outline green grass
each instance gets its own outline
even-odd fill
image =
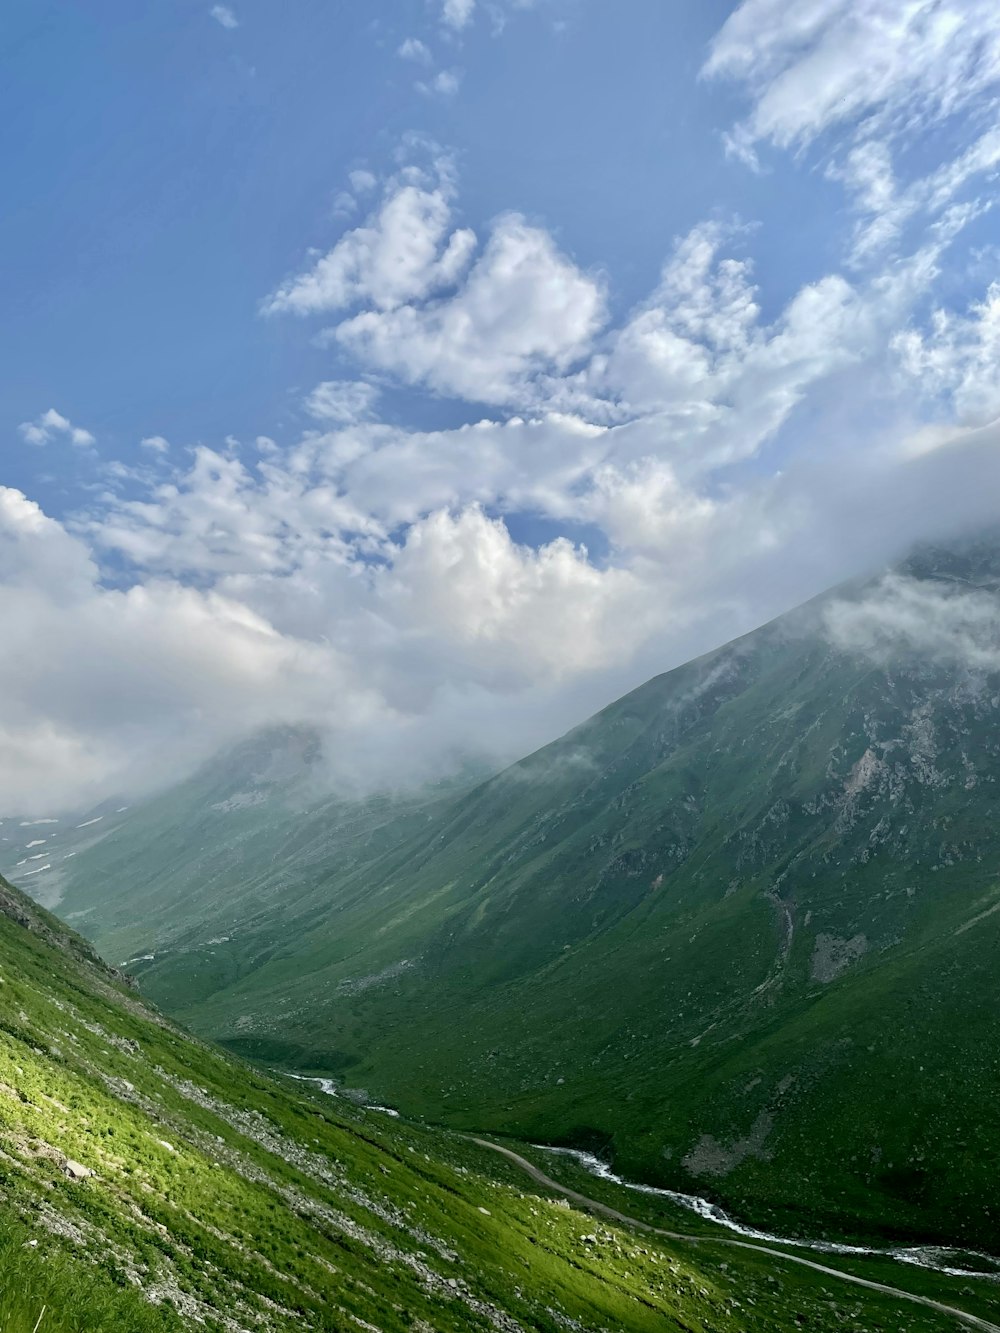
[[[49,918],[35,917],[33,932],[0,915],[0,1332],[61,1330],[201,1328],[212,1332],[237,1328],[464,1332],[499,1328],[552,1333],[605,1329],[734,1333],[799,1327],[916,1333],[953,1328],[955,1322],[887,1296],[855,1291],[753,1254],[731,1253],[713,1243],[675,1244],[596,1221],[514,1177],[501,1160],[462,1139],[332,1099],[306,1085],[277,1080],[185,1035],[124,990]],[[89,1179],[70,1180],[61,1169],[67,1156],[95,1172]],[[17,896],[2,890],[8,909],[26,912]]]
[[[166,1333],[184,1328],[184,1322],[169,1308],[153,1306],[134,1288],[123,1288],[100,1270],[90,1270],[66,1253],[51,1234],[6,1217],[0,1219],[0,1333],[92,1333],[96,1330],[116,1330],[120,1333]]]

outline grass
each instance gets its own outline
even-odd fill
[[[64,938],[49,942],[0,914],[0,1331],[28,1333],[82,1329],[315,1329],[454,1332],[517,1328],[548,1333],[604,1329],[738,1333],[807,1326],[815,1330],[854,1329],[932,1333],[954,1323],[887,1297],[853,1292],[757,1256],[672,1244],[596,1221],[514,1177],[490,1154],[454,1136],[332,1099],[305,1085],[275,1079],[189,1037],[146,1007]],[[93,1170],[93,1177],[71,1181],[61,1169],[67,1156]]]
[[[166,1333],[184,1328],[184,1322],[168,1307],[152,1306],[135,1288],[120,1286],[100,1270],[89,1269],[67,1254],[51,1233],[7,1217],[0,1219],[0,1333],[92,1333],[96,1330],[117,1330],[121,1333]]]

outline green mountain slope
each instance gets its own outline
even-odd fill
[[[712,1240],[705,1227],[696,1246],[586,1217],[562,1201],[544,1197],[504,1162],[474,1145],[314,1093],[307,1084],[281,1084],[186,1036],[144,1004],[73,935],[0,880],[0,1327],[7,1333],[181,1330],[454,1330],[687,1330],[696,1333],[790,1328],[896,1330],[924,1333],[959,1327],[957,1319],[885,1292],[859,1288],[771,1255]],[[988,1318],[990,1297],[968,1282],[901,1271],[894,1282]],[[887,1281],[877,1264],[868,1276]]]
[[[424,826],[436,808],[473,783],[470,773],[405,795],[377,795],[363,800],[332,796],[324,782],[320,739],[310,728],[272,728],[220,754],[191,777],[153,799],[122,807],[115,801],[68,818],[39,821],[4,820],[4,864],[10,878],[101,944],[103,954],[117,963],[151,953],[195,954],[206,964],[219,945],[277,911],[289,911],[312,890],[410,836]]]
[[[1000,1249],[1000,1219],[989,1184],[1000,1167],[997,956],[1000,945],[999,678],[994,640],[1000,620],[1000,547],[992,541],[954,551],[925,552],[902,571],[903,607],[930,609],[956,628],[955,643],[917,652],[887,626],[876,656],[833,645],[830,608],[861,609],[878,631],[880,603],[899,609],[881,585],[847,588],[642,687],[542,751],[365,850],[351,865],[333,861],[302,893],[249,921],[211,956],[171,953],[140,968],[143,989],[196,1028],[255,1058],[332,1074],[435,1121],[602,1150],[622,1173],[710,1196],[755,1219],[789,1230],[880,1233]],[[981,620],[984,634],[966,663],[961,635]],[[130,872],[123,868],[115,892],[125,895]]]

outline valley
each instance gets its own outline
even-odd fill
[[[653,680],[543,750],[493,777],[360,802],[314,795],[314,739],[293,731],[265,737],[220,759],[184,784],[126,813],[71,859],[57,907],[116,963],[128,961],[144,992],[186,1025],[261,1065],[334,1080],[348,1094],[460,1131],[494,1133],[596,1153],[624,1177],[706,1199],[763,1232],[871,1246],[947,1245],[1000,1253],[1000,1214],[981,1182],[998,1169],[995,961],[1000,874],[996,810],[1000,762],[995,673],[897,641],[884,648],[837,639],[844,623],[878,632],[900,579],[911,596],[996,605],[1000,555],[992,539],[958,550],[928,550],[888,577],[842,588],[708,656]]]
[[[1000,1333],[1000,12],[996,0],[385,0],[381,3],[11,0],[2,18],[4,369],[0,390],[0,1333]]]
[[[687,1240],[615,1214],[591,1204],[544,1180],[528,1181],[519,1159],[498,1157],[497,1148],[355,1106],[304,1085],[273,1079],[186,1035],[144,1002],[59,922],[0,881],[0,1182],[5,1204],[0,1223],[0,1317],[5,1333],[29,1333],[41,1326],[63,1333],[99,1328],[138,1333],[198,1327],[225,1333],[288,1328],[528,1332],[677,1329],[721,1333],[800,1327],[938,1333],[958,1327],[994,1329],[983,1293],[967,1280],[901,1272],[894,1284],[870,1276],[861,1284],[802,1264],[781,1251],[737,1250],[705,1229]]]

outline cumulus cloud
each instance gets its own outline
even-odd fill
[[[764,620],[842,575],[898,555],[915,536],[948,534],[990,515],[1000,481],[1000,443],[995,430],[957,432],[915,449],[844,447],[833,430],[803,460],[729,487],[687,481],[659,454],[653,426],[594,427],[573,418],[551,417],[420,434],[369,423],[306,436],[290,449],[273,445],[252,465],[203,447],[141,500],[103,500],[73,534],[15,491],[0,491],[0,584],[17,631],[0,650],[0,743],[26,761],[0,773],[0,804],[43,815],[79,799],[163,780],[258,724],[310,721],[328,734],[337,780],[351,789],[429,775],[478,750],[511,759],[641,680]],[[531,546],[515,541],[508,521],[484,507],[509,494],[512,512],[534,509],[600,530],[612,543],[606,560],[564,535]],[[131,572],[130,580],[102,581],[100,556],[111,549]]]
[[[609,421],[657,412],[673,418],[662,426],[684,438],[687,448],[700,440],[705,455],[734,450],[751,453],[785,421],[810,387],[869,354],[895,331],[964,219],[950,217],[922,248],[860,284],[833,272],[804,285],[769,323],[763,319],[750,260],[733,253],[744,237],[739,227],[705,222],[677,241],[655,291],[616,329],[609,330],[604,276],[583,269],[561,251],[550,231],[514,213],[497,217],[482,244],[472,231],[452,225],[457,192],[447,159],[439,159],[437,181],[406,170],[389,182],[377,213],[346,235],[308,271],[284,284],[265,304],[266,313],[345,314],[323,337],[350,354],[363,369],[466,401],[534,410],[544,406]]]
[[[454,30],[459,31],[467,26],[471,20],[475,9],[475,0],[442,0],[441,9],[441,20],[443,24]]]
[[[157,454],[164,454],[168,453],[170,448],[169,441],[164,437],[160,435],[153,435],[145,437],[140,440],[140,446],[145,449]]]
[[[451,203],[454,192],[447,160],[438,162],[435,180],[412,168],[390,181],[381,205],[363,226],[348,232],[307,271],[286,281],[263,304],[265,314],[288,312],[303,315],[336,311],[359,302],[370,302],[378,309],[391,310],[415,298],[423,298],[455,282],[466,266],[476,241],[470,229],[451,230]]]
[[[217,4],[208,11],[210,15],[219,25],[228,30],[233,30],[239,26],[239,21],[233,9],[227,5]]]
[[[416,84],[417,90],[426,95],[436,95],[447,98],[456,95],[460,88],[463,75],[463,71],[457,67],[440,71],[429,81],[420,81]]]
[[[525,380],[541,371],[560,373],[585,354],[605,318],[604,281],[578,268],[557,246],[550,233],[514,213],[496,219],[483,246],[471,229],[453,227],[455,184],[450,159],[438,155],[431,172],[408,166],[387,183],[380,206],[363,225],[348,232],[306,272],[288,280],[264,302],[263,313],[308,316],[367,306],[335,327],[327,335],[366,367],[442,393],[485,403],[506,403],[523,399]]]
[[[378,183],[378,177],[372,172],[364,168],[359,168],[350,172],[348,178],[352,188],[357,194],[366,194],[375,189]]]
[[[73,425],[71,421],[53,408],[50,408],[32,421],[22,423],[18,429],[22,437],[30,445],[41,446],[48,444],[57,437],[67,438],[73,445],[83,448],[93,446],[96,442],[94,435],[87,430]]]
[[[559,251],[549,234],[514,213],[498,219],[485,245],[454,294],[426,304],[401,303],[393,307],[366,311],[339,325],[335,339],[365,364],[397,375],[403,380],[474,401],[501,403],[516,399],[518,386],[528,375],[545,368],[566,369],[587,350],[604,317],[604,294],[601,280],[582,271]]]
[[[698,227],[679,242],[664,270],[659,287],[612,338],[609,353],[593,362],[588,376],[590,390],[611,398],[629,415],[659,413],[675,422],[674,433],[688,451],[697,444],[699,461],[754,452],[787,418],[809,386],[866,356],[878,335],[880,320],[876,305],[839,275],[829,275],[800,289],[771,324],[763,322],[750,262],[721,254],[726,231],[715,223]]]
[[[490,519],[474,505],[455,515],[441,510],[414,524],[394,560],[390,575],[382,574],[378,585],[379,601],[401,628],[423,635],[429,622],[434,623],[436,639],[459,672],[459,678],[506,689],[544,679],[552,683],[605,665],[640,642],[653,615],[637,581],[626,569],[595,569],[584,552],[562,537],[536,551],[514,544],[502,520]]]
[[[358,721],[382,706],[361,682],[348,681],[343,660],[332,646],[279,633],[244,603],[214,590],[201,591],[169,579],[149,578],[123,590],[104,586],[89,547],[16,490],[0,486],[0,583],[4,604],[19,627],[0,648],[0,745],[8,758],[0,784],[0,800],[6,809],[60,808],[88,792],[106,791],[132,773],[137,781],[154,782],[159,763],[167,773],[210,752],[221,741],[282,715],[290,720],[321,717],[339,691]]]
[[[398,46],[397,53],[400,58],[422,64],[429,64],[432,58],[430,50],[422,40],[412,37],[408,37]]]

